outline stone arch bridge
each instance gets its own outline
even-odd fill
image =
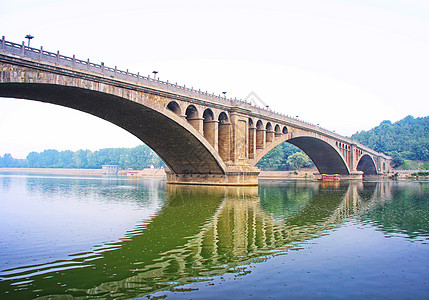
[[[58,52],[54,53],[6,41],[3,36],[0,46],[0,97],[27,99],[60,105],[88,113],[120,126],[140,139],[155,151],[167,165],[167,182],[173,183],[234,185],[257,185],[259,169],[254,166],[263,156],[276,146],[286,141],[302,149],[313,161],[320,173],[339,174],[343,177],[360,178],[364,175],[378,175],[390,169],[391,158],[362,145],[350,139],[319,127],[240,100],[230,99],[187,87],[124,71],[98,64],[62,55]]]

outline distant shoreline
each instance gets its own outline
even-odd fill
[[[0,173],[29,174],[59,175],[82,176],[104,176],[102,169],[72,169],[50,168],[0,168]],[[314,174],[318,169],[304,169],[299,171],[261,171],[259,175],[259,179],[296,180],[316,180],[317,178]],[[384,174],[384,175],[376,178],[380,179],[416,179],[412,174],[420,171],[418,170],[394,170],[388,174]],[[163,169],[144,169],[136,174],[134,173],[132,177],[152,177],[165,178],[165,174]],[[117,176],[127,176],[125,172]]]
[[[37,174],[58,175],[103,175],[101,169],[72,169],[50,168],[0,168],[0,172],[20,173],[33,174]]]
[[[0,172],[14,173],[25,174],[34,174],[57,175],[85,175],[102,176],[103,174],[102,169],[73,169],[51,168],[0,168]],[[316,169],[307,169],[309,170],[293,171],[261,171],[259,178],[262,179],[303,179],[312,180],[316,178],[313,173],[317,171]],[[165,177],[165,173],[160,169],[144,169],[137,175],[136,173],[135,177]]]

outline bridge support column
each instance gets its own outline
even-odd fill
[[[210,144],[214,147],[217,152],[218,150],[218,139],[216,138],[218,135],[218,121],[214,120],[212,121],[205,121],[203,124],[203,130],[204,136]]]
[[[257,150],[265,148],[265,134],[266,130],[264,129],[257,129],[256,132],[256,148]]]
[[[275,136],[275,131],[267,131],[266,134],[266,143],[269,143],[273,141]]]
[[[230,186],[258,186],[258,176],[260,172],[259,168],[247,166],[232,166],[227,169],[226,174],[177,174],[166,168],[167,180],[167,184],[175,184],[198,185],[207,185]]]
[[[187,118],[188,122],[197,130],[202,134],[203,134],[203,118]]]

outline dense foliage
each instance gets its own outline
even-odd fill
[[[262,169],[281,170],[299,169],[312,166],[313,164],[309,157],[297,147],[291,144],[284,142],[273,149],[268,153],[258,162],[256,166]]]
[[[405,118],[392,124],[392,121],[384,121],[378,126],[368,131],[364,131],[358,132],[350,137],[353,139],[377,151],[385,153],[392,156],[396,165],[401,165],[404,161],[404,159],[428,161],[429,159],[429,116],[420,118],[415,118],[412,116],[408,116]]]
[[[93,152],[89,150],[79,150],[74,152],[69,150],[64,151],[50,150],[45,150],[40,153],[34,152],[29,153],[25,160],[19,159],[15,159],[9,154],[5,154],[2,158],[0,155],[0,167],[18,167],[41,168],[74,168],[101,169],[102,165],[118,165],[123,169],[142,169],[152,166],[157,167],[166,167],[162,160],[146,145],[142,145],[134,148],[113,148],[101,149]]]

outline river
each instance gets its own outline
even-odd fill
[[[429,294],[429,181],[373,181],[330,183],[290,181],[261,181],[259,187],[228,187],[170,186],[161,179],[145,179],[87,176],[59,176],[0,173],[0,299],[129,299],[133,298],[154,299],[215,299],[224,298],[247,299],[348,299],[352,298],[427,299]]]

